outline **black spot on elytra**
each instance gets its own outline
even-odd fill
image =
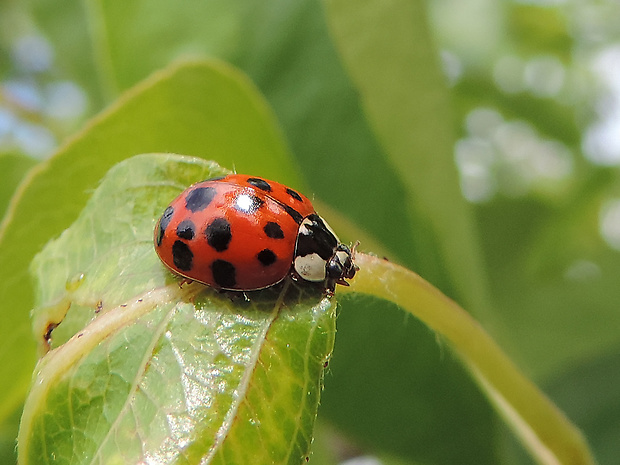
[[[158,231],[157,238],[157,245],[160,246],[164,235],[167,228],[171,220],[174,213],[174,209],[170,206],[168,206],[162,215],[159,221]]]
[[[291,207],[287,205],[282,205],[282,206],[288,215],[289,214],[296,223],[300,225],[303,220],[303,216],[301,214]]]
[[[234,288],[236,284],[236,270],[233,264],[227,261],[223,260],[215,260],[211,265],[213,276],[214,282],[219,286],[223,288]]]
[[[262,190],[266,192],[271,192],[272,189],[270,184],[266,181],[264,179],[258,178],[249,178],[248,177],[247,182],[257,188]]]
[[[183,239],[190,240],[194,238],[195,234],[195,228],[194,223],[190,220],[186,219],[179,224],[176,229],[176,233],[178,237]]]
[[[217,193],[216,189],[212,187],[198,187],[193,189],[187,194],[186,199],[186,206],[191,212],[195,212],[204,210],[211,202],[215,197]]]
[[[181,241],[176,240],[172,247],[173,262],[176,268],[182,271],[190,271],[193,266],[193,254],[188,245]]]
[[[269,249],[265,249],[260,252],[257,255],[258,260],[260,261],[262,265],[266,267],[276,262],[277,258],[277,257],[273,251]]]
[[[298,201],[302,201],[302,199],[300,195],[295,191],[289,188],[286,188],[286,192],[292,197]]]
[[[296,256],[305,256],[312,253],[316,253],[323,259],[327,261],[332,257],[338,244],[338,241],[325,225],[321,218],[317,214],[312,214],[306,218],[312,222],[305,224],[310,233],[306,234],[302,233],[298,235],[296,247]]]
[[[284,238],[284,234],[279,224],[275,222],[268,222],[263,228],[264,231],[267,236],[268,237],[274,239],[282,239]]]
[[[206,238],[209,245],[214,248],[217,252],[221,252],[227,249],[232,238],[230,223],[224,218],[216,218],[208,225],[205,231]]]

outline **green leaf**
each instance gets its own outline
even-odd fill
[[[217,165],[197,159],[171,155],[141,155],[118,164],[107,174],[75,222],[34,259],[32,269],[40,286],[34,316],[42,328],[61,322],[51,334],[53,341],[63,343],[40,360],[24,410],[19,438],[19,463],[140,463],[151,460],[179,463],[197,463],[205,456],[210,463],[303,463],[308,456],[325,365],[330,356],[335,334],[335,305],[318,290],[299,289],[288,280],[279,286],[243,296],[222,294],[197,283],[179,286],[180,279],[171,275],[155,254],[152,241],[154,224],[168,202],[186,187],[188,179],[195,181],[224,173]],[[66,333],[76,333],[67,341],[56,341],[56,331],[69,323]],[[85,318],[90,321],[84,328],[76,322]],[[70,312],[83,314],[81,318],[68,318]],[[57,309],[68,309],[66,321]]]
[[[254,2],[245,15],[243,41],[233,59],[235,63],[249,74],[268,99],[284,129],[311,193],[363,227],[366,232],[380,240],[388,250],[391,258],[397,257],[412,266],[418,262],[419,251],[411,245],[418,234],[408,217],[401,214],[404,186],[376,140],[360,106],[359,95],[347,75],[331,40],[321,3],[311,0],[292,1],[286,0],[273,0],[269,2]],[[369,242],[362,240],[362,245],[370,251]],[[349,236],[348,240],[354,241],[363,237]]]
[[[88,90],[99,107],[104,103],[113,101],[123,91],[129,88],[157,69],[164,67],[180,56],[197,55],[221,56],[234,49],[237,42],[235,38],[240,30],[238,18],[241,5],[222,0],[191,1],[181,6],[171,3],[160,3],[155,5],[148,1],[87,3],[75,1],[64,1],[61,7],[38,0],[29,0],[29,6],[41,28],[45,30],[59,51],[56,58],[64,71]],[[67,24],[73,25],[69,30]]]
[[[171,59],[187,53],[217,56],[231,61],[249,74],[268,99],[283,127],[309,189],[304,192],[336,207],[382,242],[390,259],[397,259],[431,279],[435,285],[460,299],[442,253],[444,237],[436,236],[423,210],[403,215],[403,205],[417,205],[409,200],[417,179],[405,180],[392,161],[386,158],[376,125],[364,119],[357,82],[349,80],[329,35],[321,3],[310,0],[260,2],[187,0],[182,6],[143,2],[88,3],[71,0],[52,5],[39,0],[29,0],[28,5],[37,4],[39,25],[52,38],[59,75],[83,83],[96,107]],[[527,370],[543,377],[576,360],[589,359],[602,351],[617,352],[615,297],[618,259],[603,244],[593,257],[586,249],[596,237],[601,197],[591,205],[595,214],[586,216],[591,232],[575,237],[583,247],[570,253],[565,245],[567,217],[578,229],[585,216],[577,215],[570,200],[558,222],[527,199],[493,205],[481,215],[480,229],[497,305],[491,318],[486,314],[480,319]],[[361,405],[374,398],[382,417],[372,417],[369,408],[364,417],[366,435],[354,437],[364,446],[373,434],[378,448],[391,448],[392,443],[381,442],[377,430],[406,447],[417,424],[432,424],[427,417],[406,418],[402,404],[409,391],[402,389],[393,398],[387,388],[401,384],[401,379],[444,379],[435,364],[384,363],[402,356],[403,350],[389,335],[404,333],[402,318],[383,318],[388,305],[372,306],[363,322],[349,311],[340,320],[339,353],[348,358],[340,364],[336,357],[328,380],[334,389],[326,391],[325,415],[360,427],[355,418],[339,416],[338,389],[354,385]],[[561,139],[578,153],[581,139],[570,113],[574,111],[559,100],[531,97],[527,92],[502,96],[488,86],[493,82],[491,61],[483,77],[470,75],[480,64],[465,60],[464,77],[454,90],[465,108],[492,103],[507,119],[527,118],[541,134]],[[491,9],[500,17],[486,17],[484,27],[503,31],[489,48],[503,55],[518,50],[536,53],[537,42],[545,50],[566,55],[571,47],[557,18],[564,20],[562,9],[541,16],[536,8],[506,5]],[[421,1],[409,5],[421,14],[409,15],[420,41],[392,43],[395,50],[421,45],[414,66],[422,75],[438,77],[413,81],[420,97],[431,99],[439,89],[439,106],[415,123],[424,125],[426,116],[443,119],[448,127],[461,122],[461,110],[445,112],[433,43],[438,40],[436,16],[433,30],[426,25]],[[553,238],[551,254],[567,265],[585,260],[600,267],[600,275],[577,284],[563,276],[568,268],[536,252],[541,235]],[[12,310],[6,309],[7,334],[2,335],[14,352],[1,359],[10,364],[24,355],[18,350],[30,336],[12,332]],[[427,188],[421,201],[441,205],[447,189],[454,191],[457,180],[450,174]],[[355,358],[358,341],[373,324],[384,332],[375,343],[382,353],[367,350],[368,356]],[[483,405],[477,415],[451,424],[481,421],[470,432],[494,430],[494,423],[487,423],[488,409]],[[380,365],[384,371],[381,387],[362,392],[368,370]],[[445,428],[424,445],[446,449],[461,442],[444,435]],[[168,132],[158,126],[156,145],[133,152],[172,150],[189,153],[188,149],[162,147]],[[443,48],[476,54],[471,41],[457,37],[461,29],[452,29],[461,47],[451,43]],[[413,351],[435,355],[431,337],[420,337]],[[455,23],[469,30],[479,27],[474,16],[457,15]],[[576,156],[575,175],[584,179],[591,171],[588,164]],[[442,406],[431,388],[415,401]],[[548,268],[545,273],[533,273],[527,265],[535,257]],[[449,376],[447,381],[458,392],[469,391],[469,385]],[[379,252],[359,233],[346,236],[350,240],[361,239],[364,249]],[[205,131],[195,134],[197,146],[209,144]],[[12,248],[29,236],[29,229],[13,237]],[[467,416],[481,404],[466,397]],[[367,29],[387,30],[384,22],[372,20]],[[502,447],[490,436],[486,446],[493,451]],[[119,126],[115,135],[101,140],[113,142],[125,130]],[[451,241],[458,242],[461,231],[454,227]],[[124,121],[125,127],[141,124],[142,116],[136,121]],[[28,264],[17,259],[10,267],[16,269]],[[437,148],[448,145],[438,132]],[[465,270],[473,275],[486,271],[473,268]],[[237,159],[225,162],[228,167],[238,166]],[[85,198],[84,191],[75,191],[75,198]],[[509,33],[519,40],[505,42]],[[424,161],[425,152],[411,160]],[[190,117],[203,117],[198,108]],[[24,364],[16,363],[13,372],[18,372]],[[484,441],[472,439],[471,448]],[[400,130],[409,131],[413,127],[403,124]],[[440,152],[433,146],[427,156]],[[352,304],[347,298],[342,311]],[[357,34],[369,32],[357,27]],[[573,197],[584,198],[578,190]],[[541,17],[553,20],[550,26]],[[0,395],[5,403],[11,398]]]
[[[1,175],[0,180],[0,220],[4,217],[10,201],[15,192],[15,190],[30,168],[36,164],[36,160],[22,155],[12,154],[0,154],[0,171]]]
[[[61,8],[40,0],[29,0],[28,4],[41,28],[53,41],[60,66],[67,77],[83,85],[99,108],[117,92],[126,89],[171,60],[189,55],[214,56],[232,62],[246,72],[264,93],[282,125],[311,194],[338,207],[386,244],[393,253],[412,264],[417,262],[416,252],[405,239],[419,236],[407,218],[394,223],[391,219],[400,214],[403,189],[394,169],[385,159],[361,111],[356,90],[351,84],[331,43],[321,4],[312,0],[256,2],[237,0],[185,0],[182,6],[148,2],[122,2],[99,4],[84,4],[76,0],[65,0]],[[358,185],[371,172],[376,189],[358,189]],[[66,24],[77,24],[71,31],[66,31]],[[390,229],[382,227],[387,222],[393,223]],[[150,148],[142,151],[158,151],[162,148]]]
[[[404,210],[412,222],[420,225],[417,243],[421,255],[418,270],[433,282],[441,282],[446,273],[458,297],[467,303],[473,313],[487,317],[488,298],[471,210],[461,194],[453,157],[454,138],[447,86],[440,70],[436,53],[429,34],[424,3],[405,0],[380,1],[366,0],[326,0],[328,20],[335,42],[352,80],[359,91],[364,110],[377,136],[407,189],[407,201]]]
[[[601,171],[583,184],[572,198],[556,208],[533,200],[499,200],[490,205],[480,208],[480,219],[487,233],[487,263],[493,277],[496,298],[506,324],[503,337],[506,346],[518,347],[521,364],[541,380],[553,377],[565,366],[574,366],[578,360],[592,360],[604,353],[613,354],[618,352],[618,330],[620,319],[617,303],[620,298],[617,277],[620,272],[620,261],[600,235],[601,207],[611,195],[616,196],[617,187],[610,172]]]
[[[19,422],[22,410],[20,406],[0,424],[0,463],[8,465],[12,465],[17,463],[16,439],[18,431]]]
[[[337,49],[355,87],[369,123],[405,190],[400,200],[392,203],[397,208],[388,223],[409,222],[412,226],[411,240],[401,236],[413,256],[408,262],[419,273],[449,294],[466,303],[469,311],[490,320],[486,285],[470,208],[462,197],[453,160],[454,137],[448,91],[428,29],[424,2],[396,1],[387,2],[330,0],[325,2],[327,20]],[[392,309],[375,301],[367,306],[355,299],[355,306],[364,308],[363,318],[347,318],[347,302],[343,302],[344,313],[339,327],[346,335],[339,338],[332,366],[342,374],[329,384],[325,397],[326,415],[376,447],[429,463],[494,463],[496,457],[492,445],[494,420],[486,402],[457,361],[443,359],[434,337],[421,325],[411,321],[404,325],[402,317]],[[369,421],[355,419],[350,413],[354,404],[367,405]],[[342,394],[343,385],[360,383],[349,397]],[[369,332],[376,332],[377,339],[366,343]],[[354,354],[364,353],[360,361],[354,362]],[[365,380],[360,374],[372,372]]]
[[[493,406],[511,428],[534,459],[540,464],[593,465],[595,460],[583,435],[553,403],[529,380],[524,376],[478,323],[468,313],[415,273],[382,259],[370,255],[357,253],[356,262],[360,269],[349,287],[342,291],[368,294],[394,303],[418,318],[447,341],[459,356]]]
[[[616,387],[620,384],[620,352],[616,350],[602,355],[590,358],[582,362],[576,362],[562,370],[556,370],[544,384],[545,391],[552,395],[558,404],[577,424],[581,425],[593,448],[597,453],[598,462],[602,464],[611,464],[617,461],[617,440],[620,430],[620,398]],[[507,435],[506,441],[509,446],[501,448],[507,452],[502,459],[502,463],[527,463]]]
[[[375,453],[381,451],[399,455],[426,464],[497,464],[497,453],[492,447],[498,420],[461,362],[427,326],[415,318],[405,315],[401,309],[377,299],[358,295],[366,290],[361,286],[356,293],[339,298],[342,308],[338,318],[338,335],[321,404],[321,418],[330,420]],[[359,272],[374,275],[374,270],[366,269]],[[357,414],[363,405],[363,415]]]
[[[3,323],[0,327],[0,418],[7,414],[23,399],[36,360],[28,315],[33,306],[31,285],[27,275],[27,268],[33,257],[50,238],[58,235],[74,221],[104,173],[114,164],[135,154],[165,150],[214,159],[224,165],[257,175],[265,174],[298,188],[297,174],[289,158],[271,113],[253,86],[238,71],[220,62],[197,61],[177,64],[152,76],[128,92],[115,104],[93,120],[51,159],[38,165],[28,178],[0,229],[0,300],[3,304]]]
[[[513,4],[508,6],[506,14],[509,32],[512,41],[523,55],[534,55],[553,54],[563,60],[571,60],[571,51],[575,47],[573,35],[570,30],[570,24],[562,10],[542,5],[527,5]]]

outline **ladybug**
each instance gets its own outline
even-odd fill
[[[154,235],[155,249],[162,262],[176,274],[218,289],[244,291],[263,289],[278,283],[290,275],[294,279],[318,283],[322,281],[327,292],[333,292],[336,284],[348,285],[346,279],[352,279],[358,268],[353,262],[353,251],[341,243],[331,228],[315,211],[309,199],[296,191],[280,183],[246,175],[232,174],[210,179],[192,185],[179,195],[164,211],[155,228]]]

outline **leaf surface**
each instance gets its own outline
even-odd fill
[[[441,282],[441,277],[447,277],[454,289],[453,293],[468,304],[472,312],[479,314],[487,309],[487,293],[471,210],[461,194],[453,158],[454,135],[449,123],[451,116],[447,86],[442,75],[428,29],[424,3],[396,0],[387,2],[368,0],[327,0],[325,4],[327,17],[335,43],[353,83],[358,90],[365,113],[389,159],[394,165],[407,190],[402,214],[421,224],[414,242],[421,246],[419,271],[433,282]],[[422,247],[425,242],[437,247]]]
[[[36,165],[36,160],[23,155],[8,153],[0,154],[0,222],[3,217],[8,207],[10,200],[15,192],[15,190],[29,169]]]
[[[28,265],[34,256],[49,239],[58,235],[75,220],[100,179],[113,164],[139,153],[170,151],[216,160],[223,165],[258,175],[265,173],[294,187],[299,187],[298,178],[268,107],[247,79],[232,67],[216,61],[195,61],[176,64],[155,74],[122,96],[116,103],[94,119],[50,159],[40,164],[28,174],[0,229],[0,300],[5,310],[0,331],[0,396],[3,400],[0,417],[9,413],[24,397],[35,361],[35,351],[31,336],[29,313],[33,306],[33,290],[27,273]]]
[[[74,224],[36,256],[32,268],[40,287],[34,312],[37,329],[60,323],[51,333],[53,348],[39,363],[23,415],[19,439],[19,463],[140,463],[147,461],[174,463],[271,463],[301,463],[309,453],[324,367],[331,354],[335,332],[335,305],[318,290],[301,289],[289,281],[268,290],[246,294],[222,294],[197,283],[179,286],[179,278],[171,275],[155,255],[152,242],[154,223],[169,201],[184,189],[189,178],[195,181],[224,173],[215,163],[173,155],[139,155],[116,165],[106,176]]]

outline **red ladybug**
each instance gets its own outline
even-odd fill
[[[335,284],[347,285],[346,279],[352,279],[358,269],[354,263],[351,250],[341,243],[328,225],[315,211],[309,199],[294,190],[279,183],[252,176],[234,174],[197,183],[184,191],[166,208],[155,229],[155,249],[163,263],[174,272],[189,279],[220,289],[245,291],[266,288],[281,281],[290,274],[296,279],[324,283],[325,289],[333,291]]]

